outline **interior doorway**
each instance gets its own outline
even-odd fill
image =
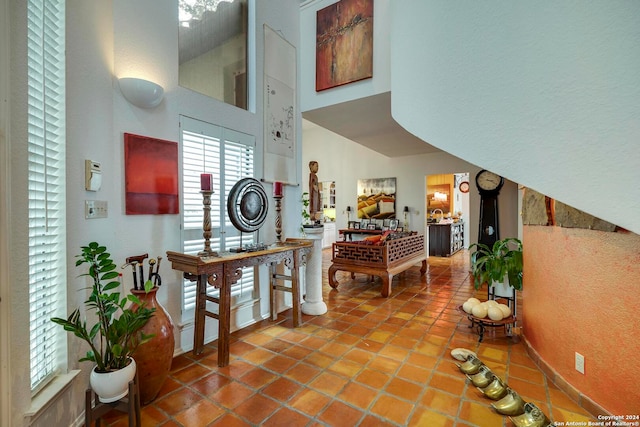
[[[470,244],[470,232],[469,228],[470,208],[469,195],[470,185],[468,172],[460,172],[456,173],[428,175],[425,180],[426,197],[425,202],[425,229],[429,236],[429,226],[438,226],[442,224],[463,224],[463,248],[468,248]]]

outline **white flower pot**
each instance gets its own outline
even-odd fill
[[[93,391],[98,395],[100,402],[107,403],[114,402],[124,397],[128,394],[129,382],[134,378],[136,371],[136,364],[134,359],[130,358],[131,362],[125,368],[115,371],[104,373],[95,372],[95,368],[91,371],[90,378],[90,384]]]
[[[494,297],[498,297],[513,298],[515,295],[515,290],[509,284],[509,280],[507,275],[505,275],[503,282],[499,282],[493,281],[491,286],[492,288]]]

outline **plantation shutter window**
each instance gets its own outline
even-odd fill
[[[242,178],[254,176],[254,161],[255,137],[246,134],[185,117],[181,117],[181,124],[183,199],[182,215],[183,253],[195,255],[204,248],[203,227],[203,200],[200,191],[200,173],[211,173],[213,178],[213,193],[211,199],[211,220],[212,236],[210,240],[211,250],[222,251],[239,246],[242,238],[242,245],[254,243],[254,234],[240,234],[231,224],[226,210],[228,194],[235,183]],[[255,299],[254,284],[254,267],[243,269],[242,277],[231,289],[232,307]],[[182,304],[183,320],[193,319],[196,299],[196,283],[185,280],[183,284],[183,299]]]
[[[34,393],[45,385],[57,371],[65,351],[64,333],[49,319],[64,313],[66,301],[65,186],[65,2],[61,0],[27,0],[27,44],[28,151],[29,278],[30,340],[30,368],[31,388]]]

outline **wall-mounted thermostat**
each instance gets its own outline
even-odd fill
[[[85,160],[85,189],[88,191],[98,191],[101,187],[102,176],[102,172],[100,163],[90,160]]]

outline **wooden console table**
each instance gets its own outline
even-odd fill
[[[288,239],[284,242],[271,245],[267,249],[251,252],[242,252],[238,253],[222,252],[216,257],[203,257],[168,251],[167,258],[172,264],[172,268],[183,272],[185,278],[197,282],[194,341],[193,352],[199,355],[203,350],[204,344],[205,322],[207,316],[218,320],[218,366],[223,367],[229,365],[229,340],[230,328],[231,288],[242,276],[242,268],[260,265],[270,265],[270,287],[272,295],[274,289],[287,290],[277,284],[277,280],[291,280],[291,291],[293,295],[293,319],[294,327],[301,324],[299,285],[299,268],[304,262],[303,257],[312,249],[312,242],[304,239]],[[291,270],[291,276],[286,276],[275,273],[275,266],[282,262]],[[207,285],[220,289],[219,297],[213,297],[207,293]],[[218,314],[208,311],[206,305],[208,301],[218,304]],[[272,300],[272,312],[275,306]]]

